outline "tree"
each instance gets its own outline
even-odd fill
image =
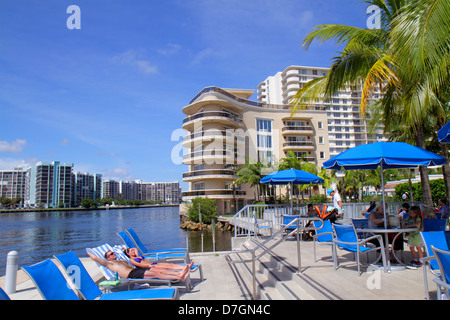
[[[304,44],[307,48],[316,38],[322,42],[333,38],[339,43],[345,43],[343,51],[335,58],[330,71],[326,76],[312,81],[299,90],[292,100],[292,113],[318,98],[328,98],[349,84],[362,83],[361,113],[364,115],[375,88],[380,89],[383,95],[374,105],[382,111],[378,113],[383,119],[386,131],[396,121],[400,120],[414,135],[416,146],[426,149],[425,124],[430,117],[437,119],[446,118],[443,107],[443,97],[447,97],[449,80],[450,48],[450,9],[446,0],[425,0],[421,1],[405,0],[370,0],[365,3],[377,5],[381,10],[381,29],[371,30],[348,26],[332,25],[320,25],[305,38]],[[428,170],[425,166],[419,168],[422,183],[424,212],[428,217],[433,215],[430,184],[428,178]]]
[[[189,205],[187,214],[190,220],[194,222],[200,222],[199,211],[199,206],[200,208],[202,223],[210,224],[212,219],[217,215],[216,201],[213,199],[197,197],[192,200],[192,204]]]
[[[89,209],[90,208],[97,208],[98,204],[97,201],[96,201],[92,199],[82,199],[81,202],[82,207]]]
[[[255,200],[260,201],[261,188],[262,184],[261,185],[260,180],[264,177],[263,171],[266,167],[261,162],[257,161],[252,161],[247,158],[244,167],[239,169],[236,174],[239,178],[233,184],[240,184],[249,183],[252,188],[256,188],[255,196]]]

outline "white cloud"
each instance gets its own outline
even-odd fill
[[[67,138],[63,138],[60,142],[60,145],[63,146],[67,146],[69,144],[69,140]]]
[[[175,54],[179,52],[182,48],[181,46],[177,44],[169,43],[165,48],[161,48],[156,50],[159,54],[166,56],[170,56]]]
[[[4,158],[0,158],[0,170],[11,170],[15,168],[20,167],[26,168],[36,164],[36,163],[40,161],[40,160],[36,158],[22,159]]]
[[[133,176],[129,173],[127,169],[118,167],[116,167],[110,172],[109,176],[114,180],[118,180],[129,181],[133,180]]]
[[[193,64],[200,64],[205,59],[210,58],[208,57],[218,56],[221,54],[217,52],[210,48],[205,48],[207,49],[202,50],[196,54],[191,62]]]
[[[22,152],[24,147],[26,144],[26,140],[22,139],[16,139],[16,140],[10,143],[11,142],[4,141],[0,141],[0,152],[11,153],[18,153]]]
[[[156,66],[149,64],[151,63],[147,60],[142,59],[138,57],[138,53],[134,50],[129,50],[112,58],[113,62],[118,63],[124,65],[128,65],[136,68],[141,72],[145,74],[154,74],[158,73],[158,69]]]

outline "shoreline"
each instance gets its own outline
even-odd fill
[[[175,207],[180,205],[178,204],[174,204],[172,205],[152,205],[130,206],[111,206],[107,207],[103,206],[100,206],[96,208],[81,208],[77,207],[71,208],[28,208],[20,209],[22,208],[16,209],[0,209],[0,213],[35,212],[41,212],[64,211],[80,211],[103,210],[126,209],[146,208],[159,207]]]

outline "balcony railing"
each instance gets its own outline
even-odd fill
[[[313,131],[313,127],[311,126],[286,126],[282,128],[282,132],[291,131]]]
[[[198,99],[204,94],[212,92],[219,93],[224,95],[231,99],[243,104],[255,107],[275,109],[282,109],[287,110],[291,107],[287,104],[268,104],[260,102],[253,101],[238,97],[220,88],[216,87],[206,87],[197,94],[190,102],[190,104],[194,103]],[[325,107],[322,106],[318,107],[312,106],[307,108],[307,110],[325,110]]]
[[[183,142],[186,142],[191,140],[194,139],[202,137],[219,137],[221,136],[227,139],[232,139],[237,138],[238,141],[244,141],[244,136],[238,134],[238,132],[234,130],[229,131],[223,130],[212,129],[210,130],[202,131],[198,131],[191,134],[189,134],[183,137]]]
[[[207,157],[235,157],[235,152],[229,150],[217,149],[213,149],[209,150],[202,150],[193,152],[183,155],[183,160],[190,159],[188,158]]]
[[[190,171],[192,172],[183,173],[183,179],[186,178],[190,178],[195,177],[202,176],[215,175],[213,176],[220,175],[231,176],[235,176],[236,172],[235,170],[214,169],[205,169],[207,170]]]
[[[214,117],[225,118],[240,125],[242,124],[242,119],[241,119],[230,113],[219,111],[211,111],[207,112],[203,112],[197,113],[188,117],[183,120],[183,124],[198,119],[209,117]]]
[[[237,190],[225,189],[206,189],[204,190],[196,190],[184,192],[182,194],[183,197],[196,196],[244,196],[246,195],[246,191]]]
[[[311,141],[288,141],[283,144],[283,147],[313,147],[314,145],[315,144]]]

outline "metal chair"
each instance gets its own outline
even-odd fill
[[[450,298],[450,251],[446,250],[439,249],[433,246],[430,246],[433,252],[439,267],[440,272],[440,276],[435,278],[433,281],[437,284],[437,296],[438,300],[442,299],[441,288],[444,288],[444,293],[449,300]]]
[[[337,252],[337,248],[356,254],[356,258],[358,273],[359,277],[361,275],[360,266],[360,253],[369,252],[375,250],[381,250],[383,265],[386,269],[386,256],[385,252],[384,243],[381,235],[375,235],[365,239],[359,240],[356,232],[353,225],[342,225],[332,224],[333,230],[333,257],[335,269],[337,269],[338,265]],[[379,246],[375,247],[366,247],[365,245],[370,241],[375,239],[378,240]]]

